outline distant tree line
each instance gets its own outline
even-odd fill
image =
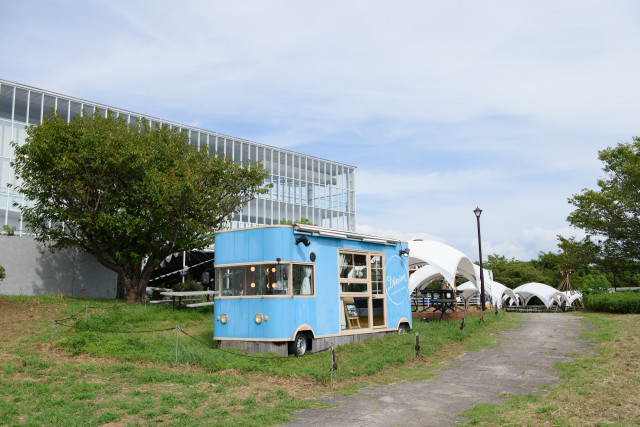
[[[585,233],[585,239],[567,238],[559,235],[558,253],[540,252],[537,259],[526,261],[506,258],[497,254],[490,255],[483,267],[493,270],[495,280],[511,288],[530,282],[538,282],[557,287],[562,279],[561,268],[571,268],[570,281],[575,289],[602,287],[637,287],[640,283],[640,188],[640,138],[634,137],[630,143],[622,143],[599,151],[599,158],[603,163],[604,177],[597,181],[598,189],[584,189],[567,200],[575,208],[567,219],[570,224]]]
[[[574,289],[600,288],[612,287],[614,283],[614,276],[613,272],[604,271],[596,265],[574,265],[573,269],[565,261],[565,253],[540,252],[538,258],[527,261],[523,261],[513,258],[509,259],[502,255],[494,254],[488,256],[488,260],[483,262],[483,267],[493,271],[494,280],[512,289],[526,283],[534,282],[543,283],[557,288],[562,280],[561,268],[570,268],[572,272],[569,277]],[[637,286],[640,281],[640,273],[626,270],[617,273],[615,279],[616,287],[626,287]]]

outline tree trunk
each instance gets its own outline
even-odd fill
[[[123,279],[123,275],[120,273],[118,273],[117,282],[116,295],[116,299],[120,299],[124,300],[126,295],[125,290],[125,285]]]
[[[127,295],[126,297],[127,303],[133,304],[137,303],[141,304],[145,302],[146,298],[146,290],[148,279],[144,279],[139,276],[135,277],[130,277],[124,274],[123,279],[123,284],[127,291]]]
[[[148,284],[152,277],[155,268],[153,263],[147,263],[141,272],[139,264],[127,265],[119,274],[119,280],[126,291],[126,302],[132,304],[138,303],[143,304],[146,300],[146,289]]]

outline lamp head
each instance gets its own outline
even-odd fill
[[[477,218],[479,218],[482,212],[482,211],[479,207],[475,207],[477,208],[473,211]]]
[[[406,248],[399,251],[399,255],[406,257],[409,257],[410,248]]]
[[[311,242],[310,243],[309,239],[304,235],[301,236],[296,238],[295,241],[296,245],[300,243],[302,243],[307,247],[309,246]]]

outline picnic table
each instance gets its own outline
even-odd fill
[[[200,301],[202,296],[206,296],[207,303],[201,303],[198,305],[213,305],[213,301],[210,302],[210,297],[216,295],[216,291],[207,290],[205,291],[170,291],[160,292],[161,295],[173,298],[172,299],[172,308],[176,309],[175,308],[176,297],[178,300],[178,307],[183,302],[191,302]],[[190,304],[187,306],[193,306],[196,304]]]
[[[436,311],[440,311],[445,310],[443,317],[446,313],[446,311],[455,311],[455,306],[456,300],[454,291],[449,289],[438,289],[436,290],[426,290],[422,291],[417,295],[411,299],[412,304],[414,307],[416,312],[424,312],[432,308]]]
[[[431,302],[431,298],[429,297],[414,297],[410,299],[413,306],[415,312],[424,312],[428,310],[428,309],[432,307]]]
[[[443,298],[441,299],[436,299],[432,301],[432,305],[435,309],[435,312],[442,312],[439,318],[441,321],[444,317],[448,322],[451,318],[447,312],[450,311],[455,311],[456,299]]]

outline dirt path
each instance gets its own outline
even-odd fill
[[[438,371],[439,375],[428,381],[420,382],[404,382],[381,386],[364,388],[352,397],[330,395],[318,400],[339,406],[326,410],[307,410],[292,414],[297,420],[284,425],[291,426],[315,425],[320,426],[348,425],[353,426],[390,425],[396,424],[405,426],[454,425],[467,420],[454,414],[479,403],[502,403],[507,400],[499,395],[503,393],[519,394],[524,393],[543,394],[539,387],[556,383],[559,379],[552,367],[557,361],[572,360],[565,354],[591,352],[592,343],[577,337],[591,327],[575,316],[564,314],[543,313],[527,315],[522,322],[522,327],[504,331],[497,336],[501,341],[500,347],[465,353]]]

